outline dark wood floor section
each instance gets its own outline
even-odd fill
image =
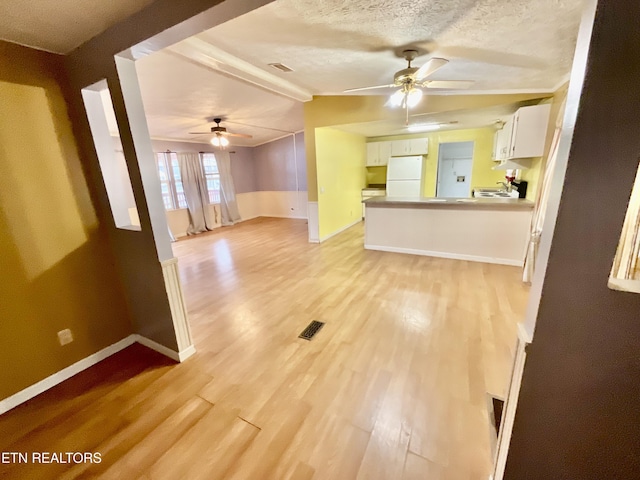
[[[177,242],[175,246],[198,354],[180,365],[136,344],[0,417],[0,452],[101,452],[101,464],[0,465],[0,478],[37,479],[109,478],[120,479],[328,479],[381,479],[478,480],[487,478],[492,463],[490,425],[485,394],[505,395],[515,341],[515,327],[524,312],[527,290],[521,283],[519,268],[363,250],[363,226],[358,225],[321,245],[308,244],[305,220],[258,219]],[[310,342],[297,337],[311,320],[326,322],[319,334]]]

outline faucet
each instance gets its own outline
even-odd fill
[[[504,187],[505,191],[510,192],[511,192],[512,187],[510,183],[505,183],[507,182],[498,181],[500,182],[496,182],[496,184],[500,184]]]

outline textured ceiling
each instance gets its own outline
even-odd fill
[[[551,91],[566,79],[570,70],[582,6],[581,0],[279,0],[199,34],[198,38],[238,58],[315,94],[340,94],[348,88],[392,83],[393,73],[407,65],[393,53],[398,46],[413,44],[428,51],[414,62],[417,67],[434,55],[448,58],[451,62],[430,78],[436,80],[474,80],[471,90],[478,92],[512,91],[531,92]],[[177,139],[195,139],[186,132],[206,128],[205,120],[215,115],[227,115],[230,121],[272,127],[295,132],[303,128],[302,108],[300,103],[218,72],[200,63],[172,53],[159,53],[139,61],[140,78],[152,136]],[[254,135],[254,140],[235,144],[257,144],[281,136],[282,132],[256,129],[228,124],[229,129]],[[280,62],[292,68],[294,72],[282,73],[267,65],[273,62]],[[380,126],[372,126],[368,135],[379,135]],[[389,94],[384,89],[365,94]],[[367,135],[367,128],[361,126],[358,130]]]
[[[570,70],[582,6],[582,0],[425,0],[417,1],[395,0],[279,0],[202,33],[199,37],[238,57],[264,68],[271,62],[282,62],[295,70],[291,73],[279,74],[317,94],[339,93],[348,88],[391,83],[394,72],[406,66],[405,60],[395,57],[392,51],[398,46],[417,43],[436,49],[435,54],[452,60],[430,79],[475,80],[473,89],[488,90],[517,89],[549,89],[557,85]],[[414,63],[419,66],[430,57],[426,54]]]
[[[410,115],[410,125],[425,125],[440,124],[440,130],[468,129],[486,127],[495,127],[497,122],[504,121],[520,107],[527,103],[524,102],[471,110],[461,110],[436,113]],[[393,119],[372,122],[338,125],[334,127],[347,132],[364,135],[368,137],[374,137],[392,135],[399,135],[411,133],[405,125]]]
[[[231,138],[232,144],[243,146],[254,146],[302,129],[302,103],[211,71],[205,67],[168,52],[160,52],[138,60],[136,65],[149,129],[152,137],[207,142],[212,135],[190,135],[189,132],[208,132],[213,125],[212,118],[221,117],[229,120],[221,124],[231,132],[251,134],[253,139]],[[245,125],[261,126],[266,128],[252,128]]]
[[[67,53],[94,37],[108,28],[150,4],[152,0],[29,0],[1,0],[2,14],[0,18],[0,39],[56,53]]]

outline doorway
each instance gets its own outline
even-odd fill
[[[439,147],[438,160],[436,196],[448,198],[461,198],[470,196],[470,184],[473,160],[474,142],[472,141],[463,142],[441,143]]]

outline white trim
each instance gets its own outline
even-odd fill
[[[178,259],[175,257],[161,262],[166,292],[168,297],[172,320],[177,342],[178,351],[181,352],[186,350],[193,346],[193,343],[189,327],[187,309],[182,290],[178,269]]]
[[[624,279],[614,278],[610,277],[608,281],[608,288],[614,290],[635,293],[640,293],[640,280],[636,279]]]
[[[516,260],[500,258],[460,254],[406,248],[384,246],[365,244],[363,248],[370,250],[384,251],[387,252],[408,254],[460,260],[505,265],[522,267],[525,262]]]
[[[362,222],[362,217],[358,217],[358,219],[347,225],[330,234],[320,238],[318,243],[321,243],[345,231],[355,225],[361,222]]]
[[[309,243],[320,243],[319,232],[319,216],[318,201],[307,201],[308,223],[308,239]]]
[[[55,373],[32,385],[0,401],[0,415],[33,398],[85,370],[93,366],[103,360],[136,343],[138,343],[148,348],[164,355],[177,362],[182,362],[197,352],[195,348],[192,344],[179,352],[177,352],[143,336],[136,334],[130,334],[130,335],[115,343]]]
[[[274,139],[264,141],[264,142],[256,144],[251,147],[252,148],[258,147],[273,142],[295,135],[292,131],[287,133],[282,135],[282,136],[274,138]],[[262,127],[257,127],[260,128]]]
[[[271,218],[283,218],[294,219],[307,220],[307,216],[301,216],[281,215],[277,215],[261,214],[254,218],[260,217]]]
[[[517,325],[517,329],[518,339],[527,344],[529,344],[533,341],[531,337],[527,331],[523,322],[519,322]]]
[[[0,415],[40,394],[101,361],[131,345],[137,341],[136,336],[132,334],[117,342],[55,373],[7,398],[0,401]]]
[[[501,426],[497,443],[497,449],[495,454],[494,467],[492,478],[498,480],[502,480],[506,465],[508,452],[511,439],[519,395],[526,357],[526,347],[528,342],[521,338],[523,332],[519,324],[517,346],[510,383],[502,415]]]
[[[178,352],[141,335],[135,334],[134,333],[135,341],[146,347],[164,355],[178,362],[182,362],[197,352],[192,344],[179,352]]]

